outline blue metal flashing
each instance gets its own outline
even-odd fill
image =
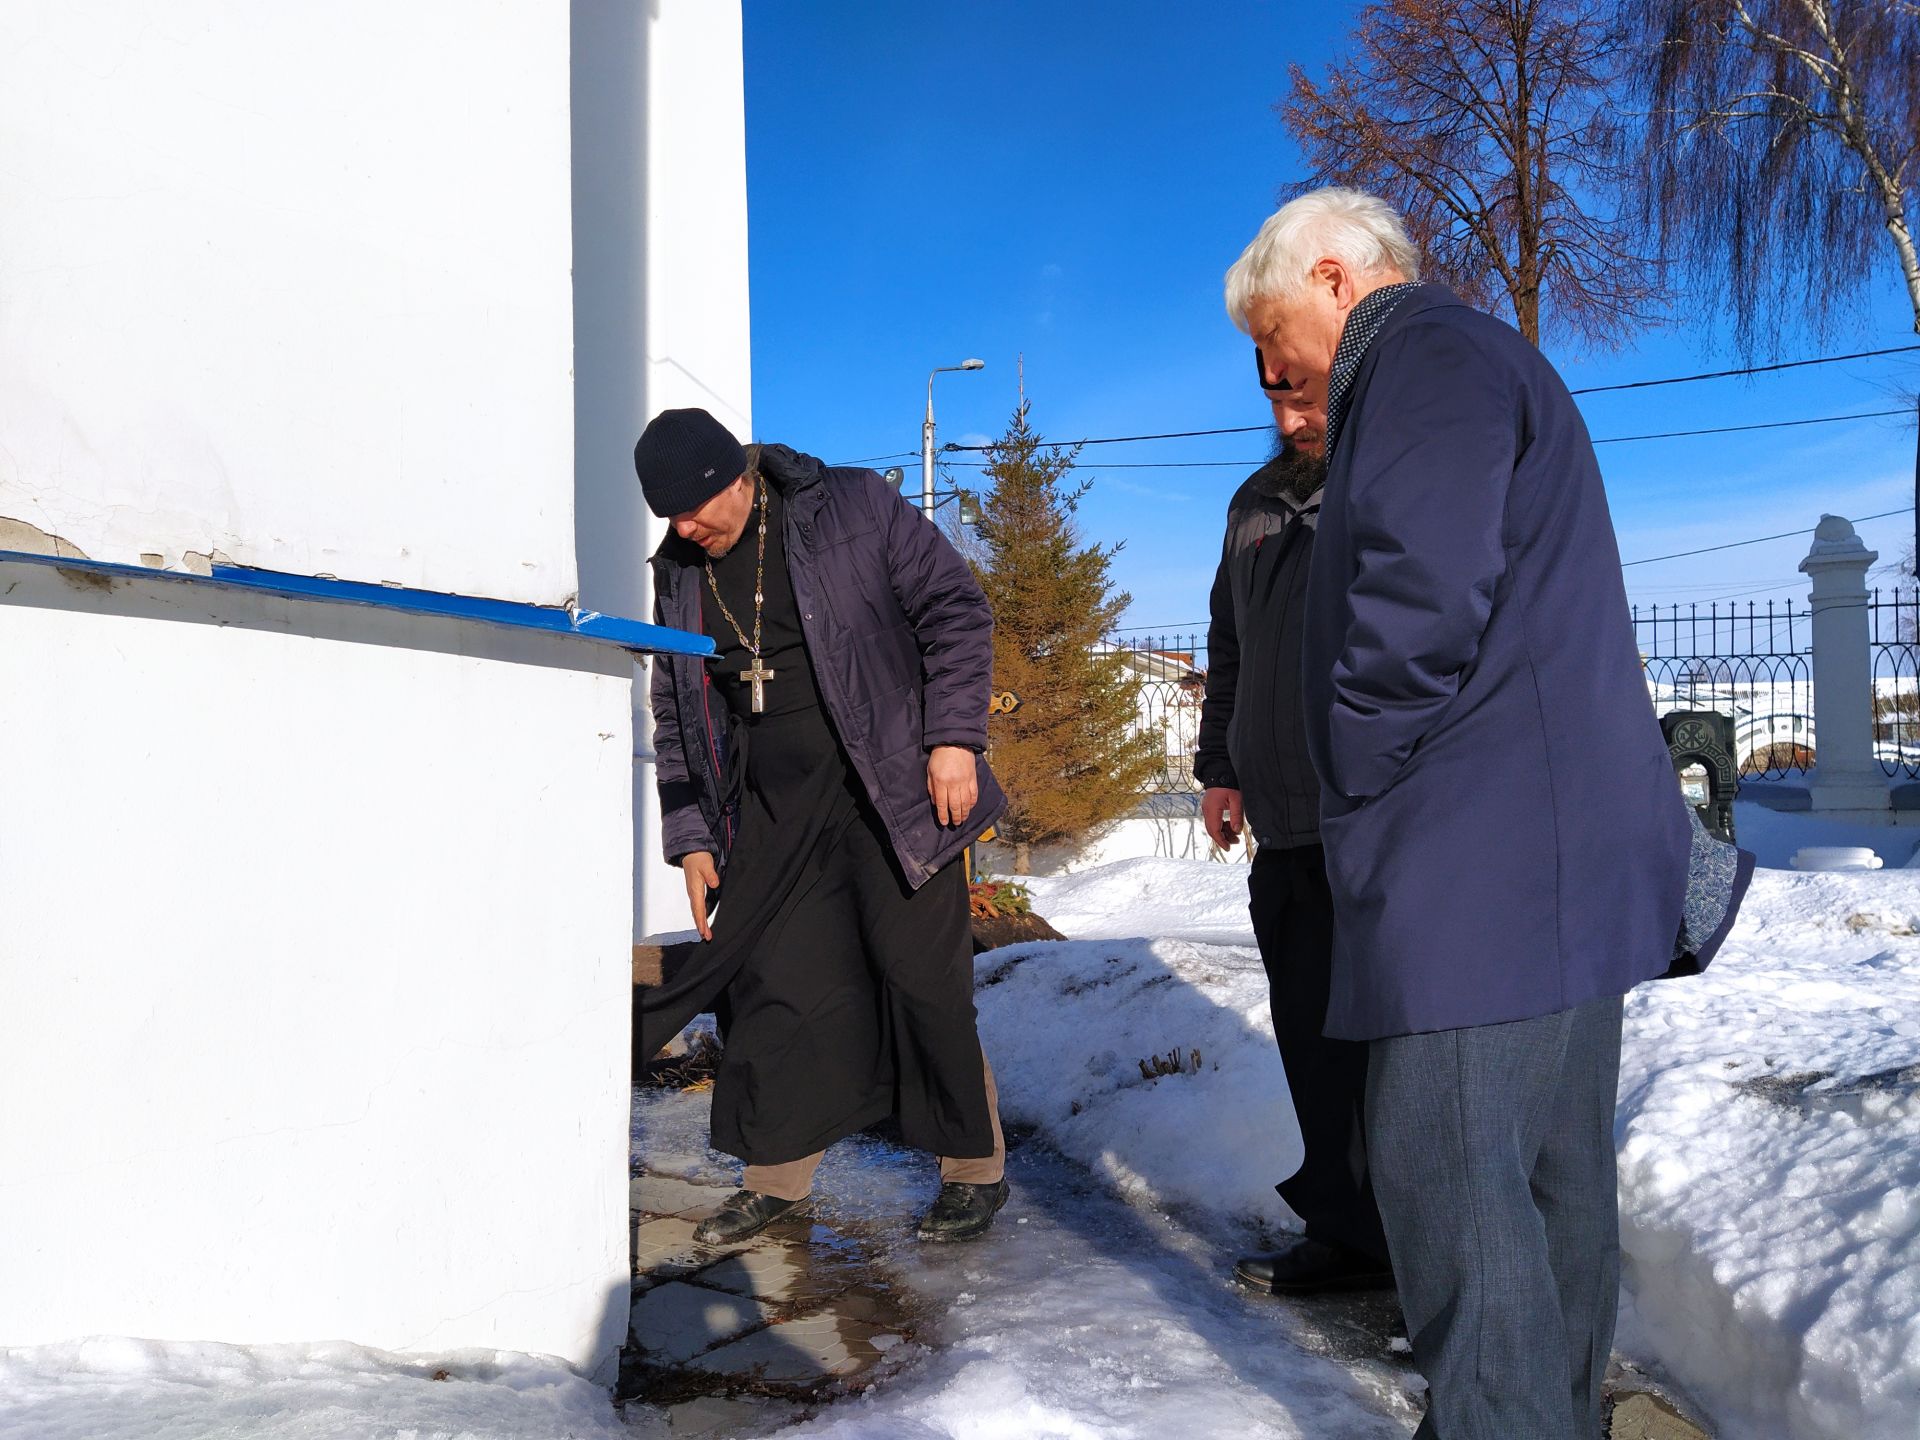
[[[638,653],[707,656],[716,652],[711,638],[621,617],[573,608],[552,607],[234,566],[215,566],[209,576],[123,564],[0,550],[0,564],[23,563],[126,579],[169,581],[219,589],[240,590],[330,604],[364,605],[405,613],[471,621],[490,625],[568,635]]]

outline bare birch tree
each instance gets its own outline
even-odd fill
[[[1914,220],[1920,158],[1920,4],[1913,0],[1626,0],[1646,65],[1634,71],[1646,110],[1644,215],[1658,239],[1694,278],[1729,299],[1737,344],[1751,354],[1759,336],[1779,333],[1787,319],[1824,331],[1857,314],[1881,244],[1887,243],[1896,257],[1920,332],[1920,255],[1916,254]]]
[[[1589,345],[1614,345],[1657,316],[1662,285],[1661,264],[1636,248],[1633,220],[1613,213],[1632,155],[1628,130],[1610,100],[1624,62],[1621,14],[1612,0],[1378,0],[1360,12],[1351,55],[1331,66],[1323,84],[1293,65],[1290,97],[1276,108],[1314,167],[1309,178],[1283,191],[1283,198],[1326,184],[1352,185],[1379,194],[1400,208],[1428,260],[1428,272],[1475,304],[1507,313],[1529,341],[1561,337]]]

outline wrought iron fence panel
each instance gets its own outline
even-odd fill
[[[1807,771],[1816,759],[1810,613],[1803,600],[1781,600],[1633,607],[1632,618],[1645,673],[1657,712],[1696,708],[1729,715],[1734,721],[1737,753],[1743,777],[1775,779]]]
[[[1658,712],[1704,708],[1733,716],[1743,776],[1774,779],[1805,772],[1815,760],[1810,611],[1802,600],[1633,607],[1632,619],[1648,686]],[[1192,772],[1209,657],[1204,634],[1135,634],[1110,640],[1103,648],[1138,681],[1138,725],[1161,738],[1162,767],[1148,787],[1149,793],[1192,793],[1200,788]],[[1905,687],[1884,723],[1883,764],[1920,776],[1920,594],[1908,593],[1877,602],[1876,627],[1885,627],[1886,642],[1876,628],[1876,676],[1889,676],[1889,690]]]
[[[1207,650],[1205,634],[1165,635],[1130,635],[1109,640],[1102,649],[1115,663],[1125,667],[1137,684],[1137,725],[1141,732],[1158,736],[1162,765],[1145,787],[1148,794],[1191,794],[1201,789],[1192,772],[1206,678]]]
[[[1873,591],[1868,602],[1873,683],[1874,751],[1885,774],[1920,778],[1920,590]]]

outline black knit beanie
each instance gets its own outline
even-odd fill
[[[634,450],[634,463],[646,502],[656,517],[669,518],[697,509],[743,474],[748,466],[745,450],[730,432],[703,408],[666,409],[648,423]]]

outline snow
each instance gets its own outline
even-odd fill
[[[837,1405],[781,1436],[851,1440],[1117,1440],[1166,1435],[1282,1440],[1402,1440],[1414,1429],[1406,1372],[1387,1363],[1355,1363],[1306,1352],[1325,1347],[1293,1307],[1246,1294],[1228,1281],[1225,1270],[1245,1239],[1197,1215],[1197,1223],[1128,1204],[1045,1145],[1016,1138],[1008,1155],[1013,1197],[988,1238],[971,1245],[927,1246],[912,1239],[909,1222],[932,1198],[938,1181],[931,1158],[863,1135],[831,1148],[815,1186],[815,1214],[837,1228],[863,1235],[891,1279],[913,1297],[925,1350],[906,1371],[858,1400]],[[707,1096],[644,1091],[636,1100],[636,1146],[656,1169],[669,1156],[684,1179],[734,1181],[738,1164],[704,1149]]]
[[[1628,1001],[1619,1120],[1625,1307],[1620,1349],[1678,1384],[1712,1414],[1722,1440],[1913,1440],[1920,1406],[1920,873],[1809,875],[1761,870],[1729,943],[1704,977],[1642,986]],[[983,956],[980,1013],[1010,1119],[1031,1124],[1139,1202],[1262,1221],[1285,1213],[1264,1191],[1296,1141],[1273,1048],[1271,1019],[1235,873],[1200,863],[1138,861],[1032,883],[1036,909],[1075,941]],[[1761,838],[1781,860],[1805,844],[1878,843],[1905,856],[1912,833],[1767,813],[1763,824],[1739,823],[1743,844]],[[1136,1061],[1173,1044],[1202,1049],[1200,1072],[1143,1081]]]
[[[830,1151],[818,1189],[824,1219],[867,1236],[921,1315],[919,1353],[884,1385],[781,1433],[849,1440],[1071,1440],[1156,1434],[1395,1437],[1413,1428],[1412,1378],[1377,1330],[1328,1346],[1328,1301],[1298,1307],[1240,1294],[1225,1278],[1229,1261],[1293,1220],[1271,1188],[1295,1163],[1299,1147],[1245,906],[1245,869],[1197,861],[1140,859],[1030,882],[1036,908],[1072,939],[994,951],[978,960],[978,1006],[1011,1134],[1014,1201],[983,1244],[921,1247],[907,1228],[936,1185],[929,1160],[863,1136]],[[1726,948],[1705,976],[1644,986],[1629,998],[1618,1123],[1624,1256],[1621,1351],[1704,1408],[1721,1440],[1913,1440],[1920,1407],[1920,871],[1814,875],[1762,869]],[[603,1393],[550,1359],[483,1353],[401,1357],[342,1344],[248,1347],[95,1340],[0,1353],[0,1437],[39,1440],[344,1440],[371,1434],[429,1440],[553,1440],[665,1433],[659,1411],[616,1416]],[[706,1096],[645,1091],[635,1098],[635,1148],[655,1171],[730,1182],[738,1167],[705,1147]],[[1771,815],[1775,848],[1855,840],[1805,817]]]
[[[665,1433],[657,1424],[638,1430],[620,1425],[605,1389],[585,1381],[555,1359],[479,1350],[403,1356],[343,1343],[253,1346],[95,1338],[23,1349],[0,1349],[0,1437],[11,1440],[361,1440],[377,1435],[383,1440],[634,1440]]]
[[[1247,866],[1160,859],[1139,859],[1062,876],[1025,878],[1035,911],[1075,941],[1140,937],[1173,938],[1252,947],[1254,939],[1247,907]]]
[[[1920,1082],[1920,875],[1904,872],[1801,876],[1762,870],[1726,949],[1702,978],[1642,987],[1629,1000],[1618,1128],[1627,1286],[1635,1303],[1625,1342],[1660,1359],[1716,1414],[1724,1440],[1912,1439],[1920,1425]]]
[[[1904,867],[1916,857],[1916,841],[1920,841],[1920,828],[1824,818],[1804,812],[1779,812],[1756,803],[1736,801],[1734,808],[1734,832],[1738,843],[1755,854],[1761,867],[1790,870],[1793,853],[1803,847],[1863,847],[1875,850],[1889,870]]]

